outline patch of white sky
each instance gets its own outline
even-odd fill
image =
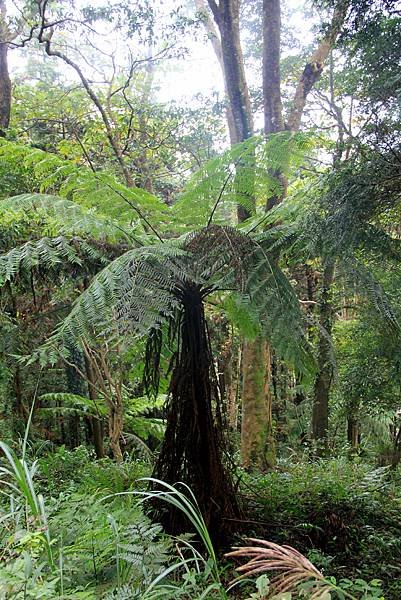
[[[188,101],[196,94],[210,95],[216,94],[223,98],[224,88],[221,70],[211,45],[205,34],[201,33],[187,42],[188,54],[184,59],[174,64],[166,65],[158,75],[159,91],[159,96],[162,101],[182,99]],[[301,0],[286,0],[284,13],[283,24],[303,46],[311,44],[314,38],[312,29],[317,19],[312,17],[309,10],[304,9],[305,3]],[[262,83],[256,79],[257,69],[250,68],[247,72],[248,84],[256,87]],[[297,50],[287,49],[283,55],[297,52]],[[243,36],[245,41],[251,37],[244,32]],[[174,5],[174,1],[166,3]]]
[[[188,49],[182,58],[163,60],[156,69],[155,84],[156,99],[164,103],[173,101],[184,104],[191,104],[196,95],[201,94],[205,96],[212,95],[222,98],[224,93],[222,74],[210,42],[202,28],[194,35],[186,36],[181,43]],[[310,44],[313,39],[312,28],[316,20],[304,8],[304,2],[300,0],[286,0],[284,25],[302,45]],[[123,36],[117,37],[107,35],[105,31],[100,30],[100,35],[97,41],[97,47],[106,53],[114,52],[117,57],[121,55],[121,64],[126,51],[127,43]],[[26,68],[29,45],[22,50],[10,52],[10,67],[17,73],[22,73]],[[177,0],[164,0],[157,6],[166,16],[180,4]],[[104,6],[104,0],[77,0],[76,6]],[[60,69],[66,81],[76,81],[76,75],[65,65],[60,65]],[[256,87],[262,83],[256,80],[257,69],[249,69],[249,84]],[[186,5],[189,15],[192,10],[192,2],[189,0]],[[16,12],[11,6],[10,13]],[[136,41],[131,43],[134,50]],[[194,7],[192,15],[196,14]],[[287,54],[292,50],[286,50]]]

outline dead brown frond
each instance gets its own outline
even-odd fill
[[[226,554],[226,557],[249,559],[247,563],[236,568],[240,575],[236,580],[253,575],[269,572],[278,572],[271,581],[269,597],[282,593],[296,590],[300,584],[310,582],[310,600],[324,600],[331,588],[330,583],[326,581],[322,573],[303,555],[295,549],[287,545],[282,546],[268,541],[252,538],[247,538],[255,545],[239,547]]]

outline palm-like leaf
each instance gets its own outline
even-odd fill
[[[29,273],[35,268],[39,268],[42,270],[51,270],[58,269],[67,265],[71,267],[82,267],[85,262],[96,262],[105,263],[104,255],[100,252],[96,245],[91,245],[88,241],[78,238],[69,239],[65,237],[60,236],[55,238],[49,238],[45,237],[35,241],[31,241],[14,248],[8,252],[0,256],[0,283],[2,285],[11,280],[19,273]]]
[[[301,371],[311,367],[303,332],[302,319],[297,300],[291,286],[264,244],[234,228],[217,226],[209,226],[191,234],[178,241],[131,249],[105,267],[76,301],[70,313],[60,326],[51,342],[100,336],[111,339],[122,334],[146,335],[170,319],[180,306],[180,295],[189,281],[201,287],[203,297],[219,289],[233,294],[234,302],[252,311],[259,331],[269,337],[282,357],[293,362]]]
[[[267,572],[279,572],[271,581],[272,592],[276,595],[297,590],[300,584],[310,581],[314,583],[310,590],[310,599],[323,600],[330,597],[328,593],[333,587],[310,561],[298,551],[290,546],[286,545],[281,546],[264,540],[248,538],[254,545],[237,548],[226,554],[227,557],[248,559],[247,563],[238,567],[237,570],[240,574],[240,578]]]

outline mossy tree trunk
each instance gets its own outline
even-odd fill
[[[333,373],[333,363],[330,337],[332,328],[333,310],[331,300],[331,289],[334,277],[335,262],[330,259],[326,259],[323,265],[323,273],[319,301],[319,321],[320,327],[318,336],[318,354],[317,358],[318,368],[318,372],[315,380],[312,419],[312,435],[317,447],[318,454],[324,453],[327,447],[329,419],[329,397]]]
[[[259,337],[256,341],[244,342],[243,353],[243,376],[242,409],[241,452],[242,463],[245,468],[257,468],[263,471],[275,465],[275,442],[273,429],[272,414],[273,395],[271,387],[271,362],[270,347],[268,343]]]

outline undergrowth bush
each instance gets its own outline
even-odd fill
[[[108,459],[96,461],[84,446],[71,451],[62,447],[39,458],[36,464],[24,458],[34,493],[40,500],[40,510],[36,516],[23,496],[11,493],[0,498],[0,599],[89,600],[100,598],[107,600],[181,599],[186,600],[248,598],[263,600],[272,596],[274,579],[263,575],[257,581],[250,579],[231,589],[229,583],[234,576],[232,563],[220,561],[216,555],[193,496],[193,523],[204,546],[188,537],[174,539],[163,534],[160,526],[151,523],[143,511],[142,502],[158,492],[146,492],[148,482],[137,479],[148,474],[149,466],[139,461],[127,461],[117,465]],[[342,459],[281,465],[278,470],[259,476],[244,474],[242,483],[248,506],[249,521],[245,533],[298,548],[307,558],[294,553],[295,561],[311,561],[320,571],[320,582],[307,581],[299,589],[277,595],[276,600],[294,600],[310,596],[312,585],[330,586],[331,600],[343,598],[400,600],[401,517],[400,473]],[[165,499],[181,502],[184,510],[192,511],[181,491],[176,493],[166,487]],[[379,579],[384,581],[385,593],[383,597]]]
[[[37,480],[42,492],[53,496],[63,492],[71,492],[79,490],[88,494],[101,490],[105,492],[121,492],[129,489],[137,479],[149,474],[149,464],[138,460],[130,460],[117,464],[109,458],[94,461],[94,452],[83,445],[73,450],[69,450],[62,446],[38,460],[39,470]]]
[[[244,475],[243,489],[253,521],[260,521],[259,525],[250,522],[247,532],[253,530],[255,535],[281,543],[288,543],[307,555],[322,570],[337,577],[355,577],[367,580],[377,578],[383,581],[387,600],[399,600],[401,596],[401,472],[385,468],[378,469],[365,463],[342,458],[280,465],[278,469],[263,475]]]

